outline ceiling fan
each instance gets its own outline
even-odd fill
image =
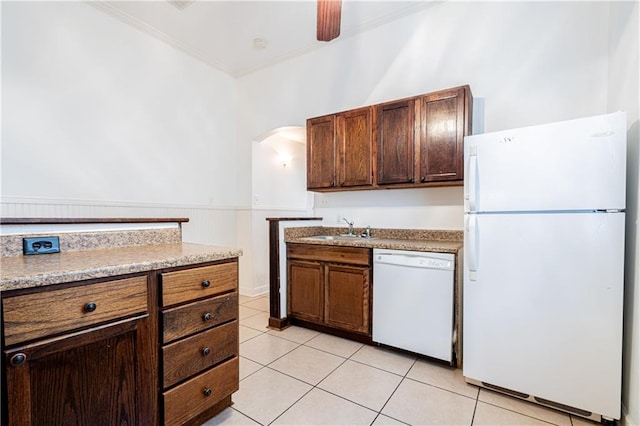
[[[330,41],[336,38],[340,35],[341,11],[342,0],[317,0],[317,41]]]

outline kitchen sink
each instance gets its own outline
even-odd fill
[[[318,236],[306,237],[307,239],[322,240],[348,241],[357,240],[365,240],[374,239],[374,237],[366,238],[356,235],[340,234],[342,235],[322,235]]]

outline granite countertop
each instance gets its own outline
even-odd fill
[[[321,245],[357,247],[417,251],[451,253],[457,254],[463,248],[462,231],[402,230],[387,230],[381,229],[372,231],[372,238],[368,239],[360,237],[340,237],[347,230],[340,228],[318,227],[308,227],[306,228],[290,228],[285,230],[285,242]],[[360,235],[364,229],[356,228],[354,234]],[[335,239],[322,239],[317,236],[334,236]]]
[[[183,243],[175,243],[85,250],[42,255],[5,257],[0,258],[0,291],[4,291],[44,286],[54,284],[134,273],[238,257],[243,253],[240,249],[235,248]]]
[[[462,242],[443,241],[431,240],[416,240],[373,238],[369,239],[361,238],[357,238],[330,240],[323,240],[312,237],[294,238],[286,242],[291,243],[298,243],[324,245],[342,246],[400,250],[431,252],[452,253],[456,254],[463,246]]]

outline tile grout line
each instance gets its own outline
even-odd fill
[[[480,401],[478,398],[478,402],[482,402],[482,403],[514,413],[523,416],[528,417],[541,422],[556,426],[559,426],[558,423],[554,423],[548,420],[543,419],[511,409],[492,403],[484,401]],[[562,414],[566,414],[566,413],[559,411],[554,410],[553,413],[557,412]],[[570,424],[573,424],[572,420],[570,418]]]
[[[387,399],[380,409],[376,418],[380,415],[383,415],[382,412],[393,396],[403,382],[407,377],[406,377],[411,370],[415,365],[417,363],[418,359],[416,358],[411,365],[407,371],[402,377],[400,381],[393,391]],[[390,416],[385,415],[384,413],[385,416],[389,417],[406,424],[405,422]]]
[[[252,340],[264,334],[268,334],[274,337],[278,337],[289,342],[297,344],[297,346],[265,365],[245,357],[244,358],[261,366],[259,369],[244,377],[243,380],[251,376],[265,368],[269,368],[270,370],[284,375],[312,387],[270,423],[271,424],[292,408],[297,403],[314,389],[317,389],[364,408],[377,413],[373,423],[382,414],[382,410],[384,409],[399,387],[405,379],[432,387],[471,399],[475,399],[475,403],[471,421],[471,425],[473,425],[479,401],[480,402],[549,424],[556,425],[556,423],[531,415],[492,403],[479,400],[480,388],[474,398],[461,393],[412,378],[406,377],[418,360],[414,360],[411,366],[403,376],[391,371],[353,359],[353,357],[366,346],[363,345],[350,355],[346,357],[321,349],[306,345],[318,336],[327,333],[321,333],[302,342],[291,340],[266,331],[262,331],[246,325],[239,324],[261,333],[242,342],[243,343]],[[322,382],[339,368],[344,365],[347,361],[352,361],[361,365],[373,368],[383,372],[402,377],[400,381],[385,403],[379,411],[374,410],[361,404],[326,390],[317,386]],[[340,357],[344,360],[314,385],[306,382],[288,374],[276,370],[269,366],[273,363],[301,347],[302,346],[317,350],[332,355]],[[250,306],[245,307],[257,310],[260,312],[242,319],[252,318],[262,313],[269,313]],[[573,419],[569,414],[569,425],[573,425]],[[244,302],[242,305],[255,301],[253,300],[248,302]],[[387,416],[395,420],[400,421],[400,420]],[[237,411],[246,416],[247,415],[237,410]]]
[[[270,424],[274,422],[288,411],[303,398],[308,394],[315,389],[329,394],[348,402],[361,407],[369,411],[376,413],[376,411],[357,402],[348,399],[318,386],[321,383],[349,360],[356,353],[365,346],[362,346],[347,358],[316,348],[302,344],[299,346],[304,346],[313,349],[332,355],[336,356],[343,359],[341,363],[329,372],[314,385],[308,383],[295,377],[266,366],[268,368],[279,373],[287,376],[311,386],[311,389],[303,395],[276,418]],[[308,340],[307,342],[313,340],[316,336]],[[374,419],[377,418],[377,414]]]
[[[460,396],[470,399],[474,399],[477,400],[479,392],[478,393],[475,397],[471,397],[467,395],[445,388],[429,383],[413,378],[406,377],[406,379],[414,382],[418,383],[435,388],[436,389],[448,392]]]
[[[248,418],[254,422],[259,425],[264,426],[264,425],[256,420],[250,416],[233,407],[233,404],[229,407],[233,410]]]
[[[317,388],[317,384],[321,383],[325,379],[335,371],[348,360],[343,358],[343,362],[336,367],[332,370],[320,380],[318,382],[316,385],[312,385],[288,374],[279,371],[269,367],[265,365],[265,368],[268,368],[278,373],[283,374],[294,379],[311,386],[311,388],[306,392],[292,404],[281,413],[271,422],[268,424],[272,424],[274,422],[288,411],[301,400],[312,391]],[[302,346],[307,346],[301,343],[296,349]],[[314,336],[314,338],[308,340],[308,341],[312,340],[318,336]],[[278,360],[276,359],[270,363],[270,364]],[[317,389],[324,390],[319,388]]]
[[[474,408],[471,419],[470,426],[472,426],[474,422],[475,418],[476,411],[478,406],[479,398],[478,400],[479,395],[479,391],[478,391],[475,402],[474,407]]]

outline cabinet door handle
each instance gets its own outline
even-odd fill
[[[422,176],[420,180],[421,180],[422,184],[423,183],[426,181],[426,177],[424,176]]]
[[[208,280],[203,280],[201,284],[203,288],[207,288],[210,287],[210,281]]]
[[[26,355],[23,353],[17,353],[10,358],[10,361],[11,365],[16,366],[18,366],[24,363],[26,359]]]
[[[210,321],[212,317],[211,313],[207,312],[208,313],[203,314],[203,321]]]
[[[202,354],[202,356],[206,356],[210,354],[210,348],[206,347],[204,347],[201,352]]]
[[[411,183],[415,182],[414,181],[414,177],[410,177],[408,181]]]
[[[203,394],[207,397],[211,396],[212,392],[213,391],[209,388],[204,388],[203,390]]]
[[[92,302],[88,302],[84,307],[84,311],[88,313],[93,312],[97,309],[97,307],[96,303]]]

